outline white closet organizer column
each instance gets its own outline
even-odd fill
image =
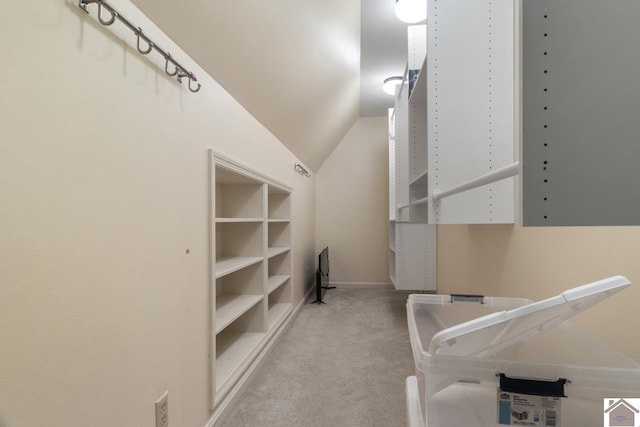
[[[425,64],[426,46],[426,27],[422,25],[407,27],[408,36],[407,69],[403,83],[396,98],[394,113],[389,121],[394,137],[390,142],[390,171],[395,178],[392,182],[395,198],[395,217],[390,214],[389,245],[389,256],[390,278],[396,289],[409,290],[436,291],[437,243],[437,225],[428,224],[428,194],[427,111],[427,80]]]
[[[408,152],[409,124],[409,107],[408,103],[409,91],[409,87],[406,81],[406,71],[405,76],[398,92],[395,102],[395,165],[394,169],[395,173],[395,183],[396,221],[400,222],[409,220],[410,203],[409,194],[409,156]]]
[[[255,354],[266,333],[265,313],[263,288],[264,254],[264,216],[263,183],[246,173],[217,163],[212,171],[214,196],[212,212],[215,212],[212,239],[214,243],[212,250],[215,254],[212,297],[212,347],[211,352],[213,370],[212,389],[214,396],[219,397],[225,394],[237,380],[242,367],[249,362]]]
[[[452,188],[515,162],[514,56],[515,36],[514,29],[514,7],[512,1],[496,0],[481,1],[473,0],[448,1],[434,0],[428,2],[427,51],[427,86],[429,195]],[[514,179],[511,177],[429,203],[429,223],[513,223],[515,218],[515,196]]]
[[[290,245],[290,189],[211,151],[211,205],[210,209],[211,295],[211,327],[210,350],[211,372],[211,394],[210,406],[213,410],[223,401],[238,391],[247,378],[248,371],[292,310],[292,287]],[[270,274],[271,259],[277,253],[289,260],[274,273]]]
[[[414,84],[409,101],[408,113],[409,117],[409,130],[408,134],[409,178],[410,221],[414,223],[428,223],[427,198],[428,194],[427,143],[427,110],[426,101],[427,91],[425,66],[423,66]]]
[[[292,262],[291,250],[290,193],[284,189],[274,185],[269,185],[267,191],[268,198],[267,207],[268,228],[267,247],[267,257],[268,261],[266,266],[267,323],[269,329],[277,328],[291,311],[293,298],[292,293],[293,289],[291,280]]]
[[[407,143],[408,147],[408,177],[410,208],[409,212],[410,222],[415,223],[428,223],[428,212],[426,202],[428,188],[427,187],[428,174],[427,149],[427,100],[426,53],[427,46],[426,25],[407,26],[408,41],[407,64],[410,90],[407,115],[408,127]]]
[[[388,132],[389,156],[388,160],[389,166],[389,249],[389,276],[391,281],[395,287],[396,277],[396,255],[395,251],[396,205],[396,195],[395,182],[396,178],[395,167],[396,162],[395,155],[395,113],[393,108],[388,109]]]

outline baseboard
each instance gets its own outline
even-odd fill
[[[217,406],[209,420],[204,427],[214,427],[218,423],[223,421],[237,402],[263,363],[282,333],[288,329],[298,315],[309,299],[311,294],[315,287],[311,287],[292,311],[262,350],[247,369],[246,373],[238,381],[238,383]]]
[[[395,289],[391,282],[330,282],[330,286],[334,286],[338,288],[362,288],[391,290]]]

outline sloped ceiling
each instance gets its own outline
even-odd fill
[[[136,5],[174,40],[256,118],[278,138],[312,170],[316,171],[358,118],[360,95],[360,0],[132,0]]]

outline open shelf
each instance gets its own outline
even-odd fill
[[[291,267],[290,269],[291,261],[291,257],[289,251],[268,259],[268,277],[287,275],[291,275]]]
[[[282,285],[269,294],[268,299],[268,328],[270,330],[278,326],[283,319],[289,312],[292,308],[291,291],[291,280],[286,280]]]
[[[263,221],[263,218],[216,218],[216,223],[258,223]]]
[[[417,176],[410,181],[409,185],[414,186],[422,186],[426,187],[428,183],[427,178],[428,180],[428,171],[429,170],[425,169],[417,173]]]
[[[217,392],[223,393],[223,387],[234,382],[230,381],[233,377],[240,374],[240,367],[258,347],[266,334],[259,332],[248,332],[224,331],[216,336],[216,351],[215,388]]]
[[[263,299],[262,295],[225,294],[224,294],[216,296],[216,315],[215,319],[216,333],[220,332],[230,324],[246,312]]]
[[[234,272],[257,263],[262,261],[264,259],[261,257],[223,257],[216,259],[215,268],[215,278],[217,279]]]
[[[267,220],[269,221],[267,222],[272,223],[288,223],[291,221],[288,219],[271,219],[271,218]]]
[[[269,305],[268,316],[268,325],[270,330],[278,325],[283,318],[289,311],[292,307],[292,303],[276,303]]]
[[[268,248],[268,258],[271,258],[281,254],[289,251],[291,249],[288,247],[272,247]]]
[[[290,219],[290,194],[277,187],[269,185],[268,190],[268,218],[276,220],[278,219],[282,220],[286,220]]]
[[[262,183],[250,177],[222,167],[216,167],[215,174],[216,179],[215,190],[215,218],[263,218],[263,195]]]
[[[282,285],[288,280],[289,280],[291,276],[289,275],[271,275],[268,279],[268,294],[270,294],[280,287]]]

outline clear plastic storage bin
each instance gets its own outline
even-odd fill
[[[617,276],[569,290],[558,296],[534,303],[524,299],[464,296],[410,295],[407,304],[409,333],[415,362],[419,407],[413,407],[413,418],[419,417],[427,427],[498,427],[502,425],[522,425],[536,427],[561,427],[604,426],[605,398],[640,398],[640,365],[619,352],[574,326],[567,319],[628,286],[630,281],[621,276]],[[630,333],[633,340],[637,337],[632,325],[620,325],[620,333]],[[540,395],[528,400],[530,394]],[[634,426],[640,425],[640,413],[638,419]]]

